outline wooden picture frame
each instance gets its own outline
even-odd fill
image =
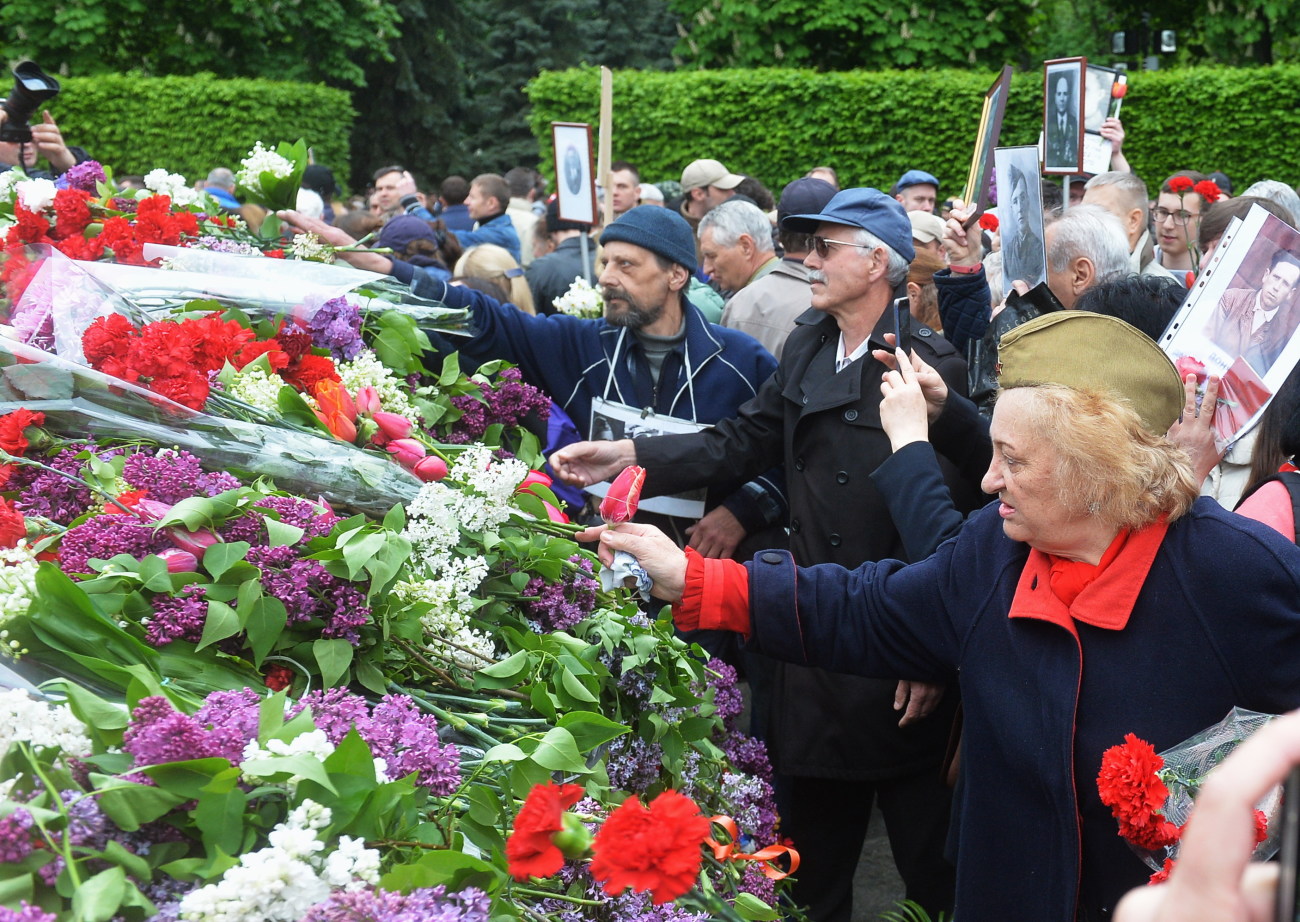
[[[558,205],[558,217],[562,220],[592,225],[596,223],[598,211],[591,124],[585,123],[551,122]]]
[[[1086,116],[1086,83],[1087,57],[1074,57],[1044,61],[1043,156],[1042,171],[1044,175],[1077,175],[1083,171],[1084,149],[1084,127]]]
[[[1012,74],[1012,66],[1006,65],[984,96],[978,132],[962,200],[971,210],[969,219],[973,222],[988,206],[994,167],[993,151],[997,146],[1007,102]]]

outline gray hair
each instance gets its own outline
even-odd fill
[[[1300,197],[1293,188],[1280,181],[1274,180],[1261,180],[1249,187],[1242,195],[1267,199],[1279,205],[1292,216],[1288,222],[1294,226],[1300,217]]]
[[[906,279],[909,267],[909,262],[891,246],[881,239],[865,229],[857,228],[855,232],[856,242],[866,247],[874,248],[883,248],[888,256],[888,263],[886,275],[886,281],[892,286],[897,287]]]
[[[213,186],[228,190],[233,190],[236,185],[235,174],[229,168],[219,167],[211,170],[206,179],[206,185]]]
[[[1080,256],[1086,257],[1095,265],[1098,284],[1122,277],[1130,272],[1127,236],[1118,218],[1098,205],[1081,204],[1071,206],[1048,225],[1056,229],[1047,254],[1051,271],[1059,273],[1067,271],[1069,264]]]
[[[1110,171],[1097,174],[1089,179],[1085,184],[1085,191],[1101,187],[1115,187],[1122,196],[1124,206],[1127,211],[1137,209],[1146,210],[1150,201],[1147,187],[1144,181],[1133,173],[1120,171]]]
[[[755,205],[749,202],[728,201],[717,206],[705,214],[699,225],[698,232],[701,239],[706,230],[713,230],[713,243],[720,247],[733,247],[742,235],[751,236],[760,252],[773,251],[772,225],[765,214]]]

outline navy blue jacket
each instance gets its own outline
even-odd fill
[[[772,656],[842,672],[959,684],[965,712],[961,779],[954,805],[950,846],[955,846],[958,872],[956,917],[966,922],[1056,922],[1108,918],[1121,894],[1145,881],[1149,871],[1129,850],[1096,790],[1101,754],[1131,732],[1163,751],[1222,719],[1235,706],[1277,714],[1300,706],[1300,549],[1272,529],[1226,511],[1203,496],[1189,513],[1170,526],[1122,632],[1075,623],[1076,634],[1052,622],[1007,616],[1029,548],[1005,537],[995,505],[984,508],[930,558],[910,567],[888,560],[849,570],[829,565],[798,569],[786,552],[764,551],[750,565],[751,648]]]
[[[573,420],[585,438],[590,438],[592,398],[600,397],[685,420],[711,424],[733,417],[776,369],[776,359],[749,335],[708,323],[690,301],[685,301],[686,336],[682,353],[672,353],[665,359],[657,388],[652,382],[648,365],[638,340],[628,329],[612,326],[602,318],[585,319],[563,314],[533,316],[466,286],[450,286],[417,272],[412,287],[417,295],[438,299],[452,307],[470,308],[474,315],[474,336],[460,346],[461,354],[476,363],[501,358],[518,365],[529,382],[543,389]],[[724,503],[750,533],[786,518],[784,490],[779,474],[770,473],[746,484],[744,475],[712,484],[711,497],[727,497]]]

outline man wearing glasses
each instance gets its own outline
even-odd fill
[[[1182,284],[1187,285],[1188,274],[1196,268],[1192,245],[1198,236],[1201,214],[1206,206],[1199,194],[1192,191],[1180,193],[1173,191],[1172,182],[1176,177],[1186,177],[1194,183],[1206,180],[1206,175],[1192,171],[1183,171],[1173,175],[1163,183],[1155,206],[1151,212],[1156,242],[1156,261]]]
[[[811,284],[811,309],[799,317],[785,344],[777,372],[734,417],[702,433],[607,443],[625,450],[603,475],[634,462],[647,468],[646,488],[669,493],[784,463],[790,512],[790,550],[801,565],[828,563],[854,567],[868,560],[910,557],[885,499],[891,489],[872,477],[892,452],[880,420],[881,382],[886,367],[871,351],[890,348],[883,335],[894,331],[894,290],[904,284],[914,251],[911,226],[902,205],[877,189],[855,188],[836,193],[818,213],[786,216],[781,230],[812,235],[812,251],[804,258]],[[848,922],[851,916],[852,881],[874,799],[883,812],[895,859],[909,896],[934,915],[952,910],[953,870],[943,858],[951,794],[938,778],[956,701],[940,687],[839,675],[770,661],[749,663],[758,728],[774,761],[783,835],[792,838],[802,857],[794,896],[817,922]],[[951,390],[966,394],[966,364],[951,345],[925,327],[914,327],[911,342],[916,355],[939,372]],[[980,505],[978,486],[941,455],[945,477],[960,506]],[[592,458],[585,442],[552,455],[552,466],[561,475]]]

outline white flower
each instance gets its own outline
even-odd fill
[[[327,244],[317,235],[313,233],[296,234],[292,241],[291,252],[293,257],[300,260],[316,261],[326,263],[334,263],[336,258],[334,249],[331,245]]]
[[[36,590],[34,583],[39,564],[29,546],[21,544],[12,548],[0,549],[0,627],[27,613]],[[9,641],[6,631],[0,631],[0,653],[16,657],[17,649],[17,641]]]
[[[144,178],[145,189],[156,194],[167,195],[176,207],[185,207],[199,203],[203,195],[191,187],[183,175],[171,173],[160,167],[149,172]]]
[[[17,182],[17,194],[19,203],[28,210],[37,213],[43,212],[52,206],[57,192],[57,188],[52,180],[44,179],[30,179]]]
[[[0,174],[0,202],[9,203],[13,202],[18,184],[28,179],[25,172],[16,166]]]
[[[0,692],[0,755],[7,751],[11,744],[17,741],[27,742],[37,748],[56,747],[72,755],[83,755],[90,751],[90,742],[82,722],[64,705],[49,704],[30,697],[25,691],[14,689]]]
[[[560,297],[554,300],[554,308],[563,313],[586,318],[600,317],[603,313],[603,298],[600,292],[594,288],[581,276],[576,276],[569,289]]]
[[[225,392],[234,398],[258,408],[274,412],[279,416],[278,398],[280,390],[286,383],[278,374],[266,371],[257,365],[249,365],[237,373],[226,387]]]
[[[383,409],[415,420],[423,418],[404,390],[404,381],[380,361],[372,350],[364,349],[351,361],[337,364],[342,386],[353,396],[362,387],[368,385],[374,387],[379,396]],[[305,305],[310,308],[312,302],[305,300]]]
[[[289,177],[294,169],[294,164],[276,152],[263,147],[259,140],[247,157],[241,161],[241,168],[237,174],[237,180],[241,185],[250,190],[261,192],[260,179],[261,172],[269,172],[277,178]]]
[[[341,836],[336,850],[326,856],[321,877],[331,887],[355,890],[367,885],[377,885],[379,880],[380,855],[377,850],[365,848],[363,839]]]

